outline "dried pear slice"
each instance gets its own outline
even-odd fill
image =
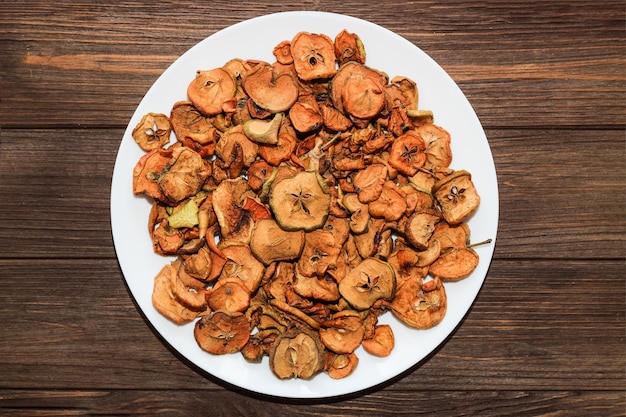
[[[462,223],[452,226],[445,222],[439,222],[436,226],[433,234],[432,239],[440,242],[441,248],[441,252],[449,248],[463,248],[470,244],[470,229],[467,223]]]
[[[177,203],[198,193],[211,173],[206,163],[198,153],[191,149],[183,146],[179,146],[174,149],[171,157],[164,169],[163,173],[158,180],[159,189],[168,200],[173,203]]]
[[[225,69],[221,68],[217,68],[209,70],[201,70],[197,71],[196,76],[188,86],[187,93],[189,99],[197,109],[204,114],[209,115],[215,115],[221,112],[224,103],[235,95],[237,85],[235,81]]]
[[[272,219],[262,219],[257,221],[253,230],[250,242],[250,247],[253,253],[264,265],[268,265],[273,262],[297,259],[302,252],[305,239],[305,231],[288,231],[283,229]]]
[[[288,379],[293,378],[310,379],[324,368],[325,360],[325,355],[324,348],[316,332],[295,328],[278,336],[274,343],[270,352],[270,367],[273,373],[280,379]]]
[[[447,168],[452,161],[451,141],[451,137],[449,132],[439,126],[431,124],[426,124],[420,126],[415,129],[416,133],[424,140],[426,147],[424,151],[426,156],[426,160],[424,164],[424,169],[432,171],[436,171],[442,168]]]
[[[402,192],[393,181],[386,181],[382,187],[380,195],[376,200],[369,202],[368,207],[369,212],[372,217],[383,218],[390,223],[401,218],[405,212],[406,208],[406,201]]]
[[[339,290],[344,299],[356,310],[365,310],[372,306],[378,299],[390,300],[394,297],[396,284],[395,273],[393,269],[388,263],[376,258],[366,258],[346,275],[346,276],[339,284]]]
[[[258,144],[249,139],[244,132],[244,127],[240,125],[229,129],[223,133],[215,148],[215,152],[227,167],[240,162],[244,167],[249,167],[256,159],[258,151]],[[242,157],[242,161],[237,159]]]
[[[150,151],[154,149],[162,147],[168,144],[170,139],[170,133],[172,129],[171,123],[168,117],[163,114],[150,112],[150,113],[145,114],[141,120],[132,131],[132,137],[139,146],[139,147],[145,151]]]
[[[460,170],[436,182],[433,187],[433,193],[440,206],[444,219],[451,225],[455,225],[461,223],[479,206],[480,198],[471,179],[471,174],[464,170]]]
[[[250,322],[246,315],[239,313],[232,313],[224,311],[217,311],[211,314],[202,317],[196,323],[194,327],[194,336],[200,348],[210,353],[219,355],[234,353],[240,351],[249,340],[251,327]]]
[[[321,177],[317,173],[309,171],[303,171],[290,178],[282,179],[274,184],[269,194],[269,205],[279,225],[286,230],[301,230],[310,231],[321,227],[325,222],[330,210],[331,193]]]
[[[437,260],[430,266],[429,271],[430,274],[439,278],[444,281],[458,281],[470,275],[473,270],[477,267],[479,259],[478,255],[472,248],[453,248],[441,254]]]
[[[204,146],[211,145],[213,150],[217,139],[217,130],[211,123],[210,119],[198,111],[191,102],[186,101],[180,101],[174,104],[170,112],[170,119],[175,135],[180,142],[190,140]]]

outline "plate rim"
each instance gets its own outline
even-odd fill
[[[438,63],[416,45],[399,35],[375,23],[348,15],[331,12],[313,11],[287,11],[267,14],[241,21],[218,31],[201,40],[182,54],[164,70],[150,87],[136,108],[122,137],[116,158],[111,184],[110,212],[112,233],[116,255],[126,285],[142,316],[152,330],[158,334],[159,338],[179,355],[212,378],[253,393],[282,398],[329,398],[355,394],[382,386],[413,371],[427,360],[444,344],[451,338],[467,317],[484,284],[494,254],[499,223],[499,201],[497,177],[492,153],[482,125],[467,98],[456,83]],[[427,354],[419,360],[412,362],[401,371],[390,377],[378,380],[371,384],[353,390],[347,389],[337,393],[314,392],[304,389],[290,391],[286,394],[256,386],[243,386],[211,371],[190,358],[172,343],[170,339],[145,310],[135,293],[134,287],[127,276],[127,262],[122,260],[120,253],[123,249],[120,242],[123,238],[119,231],[120,214],[117,204],[119,195],[115,195],[124,174],[120,173],[122,147],[134,125],[133,121],[144,112],[139,112],[145,101],[162,80],[184,63],[188,57],[200,50],[206,45],[221,37],[228,37],[231,33],[246,27],[283,19],[301,19],[303,18],[314,20],[339,20],[347,26],[364,26],[385,33],[396,41],[402,43],[441,72],[440,76],[448,77],[450,83],[457,89],[464,106],[471,108],[470,118],[474,118],[479,127],[489,152],[486,165],[493,171],[495,190],[492,183],[490,192],[495,194],[495,206],[490,207],[490,214],[495,217],[495,224],[492,228],[493,233],[491,247],[486,251],[487,259],[482,258],[484,274],[481,278],[477,289],[473,291],[467,307],[461,316],[443,338],[438,339]],[[249,366],[267,366],[267,362],[263,364],[252,364]],[[168,261],[168,257],[161,257],[164,265]],[[366,50],[369,56],[368,44],[364,41]],[[296,380],[288,380],[300,383],[308,381]],[[274,45],[267,45],[270,49]],[[419,79],[414,80],[419,84]],[[195,72],[194,68],[189,72]],[[323,21],[320,25],[325,26]]]

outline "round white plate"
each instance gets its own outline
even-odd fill
[[[151,87],[132,116],[121,142],[114,169],[111,194],[111,223],[117,257],[129,289],[150,324],[175,350],[201,369],[222,380],[246,390],[273,396],[293,398],[318,398],[344,395],[371,388],[403,373],[424,359],[452,333],[467,313],[483,284],[494,251],[498,220],[498,190],[495,168],[488,142],[477,116],[461,90],[440,66],[415,45],[390,31],[372,23],[343,15],[321,12],[284,12],[256,18],[233,25],[210,36],[190,49],[172,64]],[[266,360],[260,364],[247,363],[241,354],[214,356],[201,350],[193,338],[193,324],[178,326],[161,316],[152,306],[151,299],[154,277],[170,259],[154,254],[146,226],[151,203],[144,198],[134,196],[132,190],[132,170],[143,153],[132,138],[131,133],[144,114],[151,112],[169,113],[174,102],[186,99],[186,89],[198,69],[210,69],[221,66],[232,58],[257,59],[273,62],[272,50],[280,41],[289,40],[300,31],[328,34],[332,39],[344,28],[359,35],[365,46],[367,57],[366,65],[384,71],[391,77],[402,75],[413,79],[419,87],[419,108],[433,110],[437,124],[449,131],[452,137],[453,168],[469,170],[481,198],[480,207],[469,221],[473,243],[491,238],[493,243],[475,248],[481,258],[478,267],[469,277],[459,282],[447,284],[448,310],[444,320],[432,329],[419,331],[404,326],[388,313],[382,316],[380,322],[392,324],[397,344],[389,357],[379,358],[368,354],[360,348],[357,352],[360,362],[354,373],[346,378],[335,381],[323,373],[310,380],[280,380],[273,375]]]

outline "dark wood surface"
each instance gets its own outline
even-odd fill
[[[625,309],[626,174],[625,139],[626,112],[625,5],[624,1],[367,1],[233,2],[221,1],[121,2],[32,0],[0,3],[0,415],[145,415],[278,416],[484,415],[617,416],[626,414]],[[472,103],[487,133],[499,176],[500,216],[497,246],[486,281],[470,313],[455,333],[428,359],[398,380],[354,397],[311,402],[268,399],[238,390],[204,375],[173,352],[150,329],[138,311],[126,287],[113,249],[109,212],[110,182],[119,141],[135,108],[155,79],[179,56],[202,39],[236,22],[273,12],[304,9],[343,13],[363,18],[397,32],[432,56],[456,81]]]

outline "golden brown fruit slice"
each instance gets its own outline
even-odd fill
[[[383,357],[389,356],[395,346],[395,340],[393,331],[390,325],[386,324],[377,325],[374,330],[374,335],[370,338],[364,340],[362,344],[364,349],[369,353],[376,356]]]
[[[346,354],[338,354],[328,351],[326,355],[327,357],[325,369],[328,374],[328,376],[334,379],[340,379],[349,376],[357,368],[359,361],[358,356],[354,352]]]
[[[335,37],[334,42],[335,55],[339,65],[340,66],[348,62],[352,61],[365,64],[366,60],[366,52],[363,44],[359,36],[355,33],[351,33],[344,29]]]
[[[207,115],[215,115],[221,112],[224,103],[235,95],[237,85],[235,81],[225,69],[221,68],[216,68],[209,70],[198,70],[196,76],[189,85],[187,91],[188,98],[198,110]]]
[[[298,258],[302,252],[304,244],[305,236],[305,231],[288,231],[283,229],[272,219],[262,219],[257,221],[253,230],[250,245],[252,252],[264,265],[268,265],[276,261],[292,260]]]
[[[150,112],[144,115],[141,120],[132,131],[132,136],[135,141],[144,151],[148,151],[165,146],[169,143],[171,129],[172,127],[169,118],[163,114]]]
[[[389,264],[376,258],[367,258],[348,273],[344,279],[339,284],[339,289],[342,296],[351,306],[357,310],[364,310],[370,307],[379,299],[390,300],[394,297],[396,283],[394,270]]]
[[[291,42],[291,53],[295,70],[299,78],[306,81],[329,78],[333,76],[336,72],[336,65],[333,41],[326,34],[317,34],[305,32],[300,32],[294,36]]]
[[[293,328],[293,329],[278,336],[270,352],[270,368],[277,377],[281,379],[298,378],[305,379],[309,379],[322,370],[325,362],[325,355],[324,348],[318,336],[315,332]]]
[[[281,72],[273,66],[267,63],[259,63],[250,71],[246,75],[243,79],[242,84],[245,91],[257,106],[271,113],[285,112],[297,101],[299,90],[297,83],[289,73]]]
[[[194,336],[199,346],[204,350],[213,354],[226,354],[238,352],[248,342],[250,335],[250,323],[248,318],[242,313],[231,313],[224,311],[217,311],[211,314],[202,317],[196,323],[194,327]]]
[[[431,275],[436,276],[445,281],[457,281],[470,275],[473,270],[477,267],[479,259],[478,255],[472,248],[453,248],[441,254],[437,260],[430,266],[429,271]]]
[[[197,317],[198,311],[193,311],[184,306],[175,299],[171,289],[171,284],[172,276],[177,274],[176,268],[170,264],[166,264],[154,278],[154,286],[152,296],[152,303],[157,311],[175,323],[180,324],[186,323],[191,321]]]
[[[321,342],[331,351],[341,354],[346,354],[354,352],[361,344],[363,340],[365,332],[361,317],[356,311],[347,309],[336,313],[328,320],[322,323],[322,327],[319,331]]]
[[[410,176],[414,176],[424,164],[426,160],[426,155],[424,151],[426,147],[424,140],[417,134],[413,131],[409,131],[394,140],[390,151],[389,164],[405,175]]]
[[[438,213],[433,210],[423,210],[412,214],[406,223],[404,229],[405,235],[409,243],[415,248],[421,251],[427,249],[429,245],[429,242],[437,224],[440,220]]]
[[[303,230],[307,231],[317,229],[323,225],[329,213],[330,208],[331,194],[323,179],[316,172],[304,171],[298,173],[292,177],[283,179],[275,183],[270,191],[269,202],[270,207],[279,225],[286,230]]]
[[[433,193],[440,206],[445,220],[451,225],[455,225],[461,223],[479,206],[480,198],[471,179],[471,174],[464,170],[460,170],[436,182],[433,188]]]
[[[392,312],[397,318],[409,326],[418,329],[427,329],[433,327],[441,322],[446,314],[447,308],[447,298],[445,289],[440,279],[436,277],[425,284],[421,278],[408,279],[399,287],[395,296],[391,303],[389,304]]]

